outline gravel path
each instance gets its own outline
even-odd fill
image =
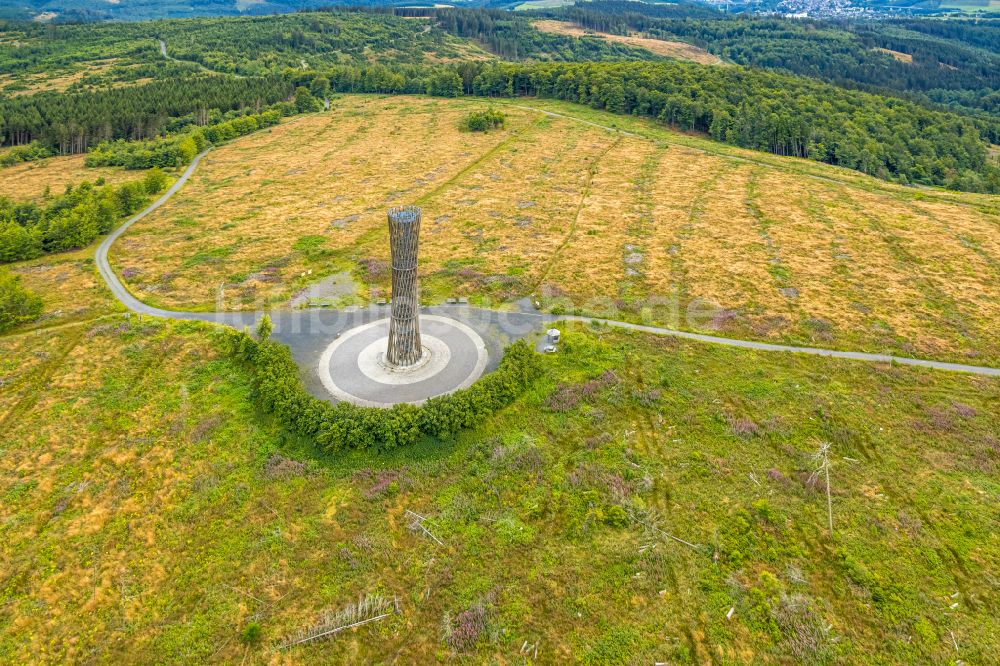
[[[108,258],[108,254],[111,246],[126,230],[134,224],[159,208],[171,198],[187,181],[208,151],[206,150],[195,157],[182,174],[162,196],[145,209],[130,218],[105,238],[98,248],[95,255],[95,261],[102,277],[117,300],[136,313],[171,318],[191,318],[179,315],[192,314],[167,311],[147,305],[136,298],[128,291],[111,268]]]
[[[715,344],[764,351],[787,352],[873,362],[896,363],[933,369],[972,373],[993,376],[1000,376],[1000,368],[970,365],[871,353],[834,350],[819,348],[783,345],[717,337],[708,335],[618,321],[576,316],[563,316],[564,320],[599,322],[611,326],[661,335],[665,335]]]
[[[485,339],[510,340],[526,336],[556,321],[593,322],[620,328],[699,341],[707,343],[763,351],[795,353],[872,362],[895,363],[933,369],[1000,377],[1000,368],[971,365],[888,355],[775,344],[719,337],[659,327],[588,317],[568,315],[559,316],[532,312],[502,312],[460,305],[423,308],[427,312],[448,315],[473,326]],[[109,248],[128,228],[167,202],[187,181],[207,151],[197,156],[170,188],[147,208],[129,219],[107,237],[98,247],[95,258],[99,272],[116,298],[128,308],[139,314],[175,319],[210,321],[238,328],[253,326],[263,312],[189,312],[164,310],[147,305],[131,294],[111,268],[108,258]],[[290,345],[298,361],[306,367],[312,367],[319,352],[320,340],[327,341],[352,327],[384,315],[376,306],[339,311],[330,309],[279,311],[270,313],[275,325],[274,337]]]

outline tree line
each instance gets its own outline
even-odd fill
[[[117,139],[139,140],[157,136],[170,129],[175,119],[201,113],[206,119],[210,113],[249,109],[259,111],[292,95],[295,87],[281,74],[258,78],[204,77],[152,82],[144,85],[74,94],[44,93],[0,99],[0,146],[19,146],[35,142],[60,154],[82,153],[100,142]]]
[[[58,252],[84,247],[100,236],[109,233],[121,218],[131,215],[145,206],[150,196],[158,193],[165,188],[168,178],[162,171],[155,169],[148,172],[141,180],[114,186],[99,181],[95,183],[85,182],[76,187],[70,187],[61,195],[46,198],[42,203],[26,202],[15,203],[6,198],[0,198],[0,264],[35,258],[47,253]]]
[[[259,114],[276,104],[314,109],[324,92],[308,89],[319,79],[333,92],[419,93],[443,96],[478,94],[490,96],[534,95],[574,101],[614,112],[651,117],[681,129],[699,131],[733,145],[817,160],[858,170],[887,179],[980,191],[997,191],[996,169],[988,157],[988,142],[1000,143],[1000,122],[941,112],[904,100],[851,90],[806,78],[737,67],[713,67],[673,61],[613,63],[502,63],[467,60],[448,65],[353,63],[333,65],[319,70],[301,69],[260,77],[205,76],[69,95],[46,93],[0,100],[0,135],[3,145],[29,146],[10,159],[23,159],[42,154],[83,152],[98,146],[89,163],[135,167],[183,165],[198,149],[194,135],[170,137],[182,129],[234,121],[226,130],[253,123],[232,118]],[[473,32],[510,19],[510,14],[471,10],[395,9],[400,12],[423,12],[450,22],[444,29]]]
[[[238,115],[230,119],[202,127],[194,126],[188,131],[144,141],[127,141],[122,139],[98,144],[86,157],[85,164],[89,167],[119,166],[128,169],[139,169],[180,167],[191,162],[196,155],[208,147],[278,124],[283,116],[295,114],[297,109],[293,103],[282,103],[273,108],[258,114]]]
[[[1000,21],[994,20],[949,18],[948,20],[927,20],[906,18],[887,21],[886,25],[951,40],[968,45],[986,49],[1000,55]]]
[[[424,92],[452,96],[467,94],[495,97],[532,96],[560,99],[614,112],[649,117],[680,129],[704,132],[716,140],[773,154],[801,157],[857,170],[885,179],[982,192],[1000,192],[1000,171],[990,160],[988,143],[1000,137],[998,124],[933,110],[911,102],[842,88],[809,79],[735,67],[722,68],[672,61],[652,63],[462,63],[452,75],[437,74],[438,87],[426,86],[427,78],[392,77],[391,70],[379,66],[357,69],[348,67],[331,70],[328,77],[332,88],[344,92]]]
[[[893,22],[828,21],[747,15],[730,16],[715,11],[706,16],[704,8],[692,9],[690,5],[667,5],[617,0],[598,0],[545,11],[539,15],[575,22],[588,29],[615,34],[642,33],[655,38],[685,41],[705,49],[730,62],[822,79],[843,86],[889,91],[925,103],[930,102],[1000,115],[1000,55],[996,51],[998,29],[988,22],[957,22],[928,19]],[[913,59],[907,63],[879,49],[896,51]]]
[[[230,117],[226,114],[245,116],[252,108],[264,112],[267,99],[290,111],[314,110],[326,92],[411,93],[453,97],[466,94],[494,97],[533,96],[562,99],[613,112],[648,117],[681,129],[703,132],[717,140],[742,147],[816,160],[857,170],[885,179],[986,192],[1000,191],[1000,175],[989,157],[988,142],[1000,140],[1000,123],[933,110],[912,102],[846,89],[806,78],[738,67],[714,67],[676,61],[605,63],[515,63],[466,61],[452,65],[336,65],[322,71],[300,70],[261,79],[226,79],[236,85],[213,101],[229,111],[206,107],[209,101],[184,87],[157,82],[124,90],[144,101],[136,103],[137,114],[121,116],[111,110],[103,93],[87,93],[99,100],[92,103],[81,101],[61,111],[63,123],[104,128],[118,139],[129,138],[129,123],[162,128],[161,134]],[[128,165],[140,154],[144,159],[133,166],[155,165],[160,154],[165,165],[183,163],[197,147],[179,145],[185,138],[144,144],[104,143],[90,163]],[[59,127],[40,123],[30,136],[45,146],[58,145]],[[7,103],[47,105],[59,98],[38,95],[0,103],[0,115]],[[94,109],[105,109],[108,115],[90,115]],[[83,113],[79,119],[69,115],[74,109]],[[321,90],[308,90],[322,80]],[[163,109],[176,109],[174,118]]]
[[[973,20],[815,21],[768,16],[728,15],[695,3],[671,4],[597,0],[566,8],[518,13],[483,9],[426,7],[344,7],[283,16],[75,25],[12,23],[0,28],[0,73],[21,74],[54,72],[113,57],[115,65],[85,75],[70,88],[135,82],[145,76],[162,80],[195,77],[197,65],[216,72],[256,77],[292,69],[325,69],[336,64],[362,65],[373,62],[395,66],[426,64],[428,59],[468,60],[471,39],[507,60],[593,61],[658,60],[648,51],[601,39],[540,33],[529,21],[540,16],[574,21],[597,31],[619,33],[632,31],[694,43],[732,62],[827,80],[841,86],[886,92],[928,105],[939,105],[974,114],[1000,114],[1000,32],[995,21]],[[912,62],[902,62],[877,49],[890,49],[912,57]],[[169,56],[184,63],[162,59],[158,39],[166,41]]]
[[[486,65],[474,80],[474,94],[488,96],[530,95],[571,101],[614,112],[654,118],[681,129],[705,132],[715,139],[742,147],[807,158],[854,169],[882,178],[985,192],[1000,192],[1000,171],[990,160],[983,128],[970,118],[931,110],[911,102],[840,88],[807,79],[735,67],[711,67],[679,62],[631,63],[499,63]]]

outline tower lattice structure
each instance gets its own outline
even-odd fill
[[[417,261],[421,215],[421,208],[414,206],[404,206],[389,209],[388,216],[392,270],[391,311],[388,344],[386,359],[389,364],[399,366],[410,366],[420,360],[422,353],[418,316],[419,308]]]

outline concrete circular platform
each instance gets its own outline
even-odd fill
[[[410,367],[399,368],[388,365],[384,359],[388,339],[389,319],[383,319],[348,330],[330,344],[319,357],[318,373],[325,389],[336,399],[370,407],[387,407],[401,403],[419,404],[432,397],[467,387],[482,375],[488,361],[486,346],[481,337],[469,326],[451,318],[435,315],[421,315],[420,320],[421,338],[424,354],[419,362]]]

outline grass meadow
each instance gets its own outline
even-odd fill
[[[14,662],[111,661],[289,663],[392,660],[521,662],[526,644],[531,661],[589,663],[871,663],[988,661],[995,635],[1000,552],[996,523],[1000,382],[898,367],[755,353],[577,326],[568,327],[561,354],[545,357],[545,376],[525,398],[471,432],[389,453],[362,452],[333,458],[285,435],[252,408],[245,373],[218,352],[208,325],[115,320],[1,339],[0,454],[0,658]],[[325,643],[277,651],[284,639],[370,592],[397,598],[400,612]],[[814,478],[819,441],[829,441],[833,534],[829,533],[824,477]],[[438,543],[413,525],[407,510],[418,513]],[[260,641],[243,640],[249,625],[259,626]]]
[[[388,260],[385,208],[404,203],[420,203],[424,213],[421,256],[424,301],[437,303],[452,295],[493,304],[532,295],[546,308],[656,323],[738,337],[989,363],[1000,360],[1000,346],[990,329],[1000,312],[1000,243],[995,236],[1000,220],[995,198],[889,184],[842,169],[730,148],[644,122],[557,103],[504,104],[506,128],[482,135],[459,131],[462,115],[488,102],[402,97],[349,96],[336,99],[332,112],[306,117],[213,150],[182,192],[166,206],[129,231],[113,250],[113,260],[138,297],[168,308],[213,309],[222,293],[226,306],[244,309],[286,304],[297,291],[324,275],[350,270],[356,278],[359,304],[387,294],[388,272],[367,270]]]
[[[542,378],[514,404],[458,436],[403,449],[330,454],[288,433],[255,408],[248,370],[223,354],[216,330],[208,324],[123,316],[94,269],[92,248],[10,266],[46,303],[41,320],[0,337],[0,663],[517,663],[866,664],[990,662],[1000,628],[1000,541],[995,500],[1000,490],[1000,379],[904,367],[741,350],[580,324],[564,325],[559,353],[541,356]],[[506,103],[507,127],[487,134],[462,133],[458,121],[487,102],[361,96],[337,99],[332,113],[309,116],[213,150],[175,200],[131,229],[113,248],[113,262],[137,296],[160,305],[209,309],[221,284],[235,305],[283,304],[299,287],[330,273],[348,271],[358,281],[358,302],[385,292],[386,206],[414,202],[423,206],[423,295],[430,301],[456,294],[486,303],[534,294],[549,310],[616,312],[620,318],[668,322],[672,310],[706,301],[718,306],[700,328],[732,335],[998,362],[990,321],[997,309],[996,199],[890,185],[837,169],[731,149],[639,121],[555,103],[529,102],[535,108],[625,130],[620,133]],[[371,593],[395,601],[390,615],[320,642],[282,649],[286,641]]]
[[[47,193],[55,196],[63,193],[68,185],[75,187],[85,180],[93,183],[102,178],[108,183],[115,184],[140,178],[142,174],[115,167],[105,167],[89,168],[84,165],[85,155],[54,157],[32,162],[25,162],[7,167],[0,167],[0,180],[4,184],[0,195],[16,201],[32,201],[40,203]]]
[[[577,24],[571,22],[555,20],[541,20],[531,23],[538,31],[577,37],[591,37],[624,44],[644,49],[657,55],[704,64],[722,64],[722,60],[715,55],[699,47],[680,41],[674,41],[643,37],[638,35],[619,35],[586,29]]]

